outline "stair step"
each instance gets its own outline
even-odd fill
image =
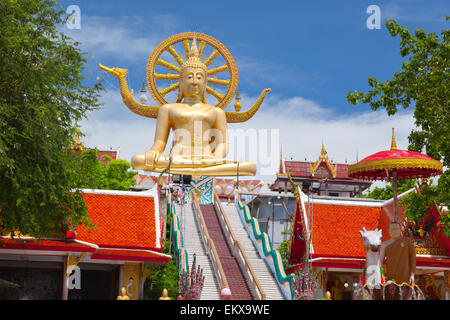
[[[191,205],[184,205],[183,215],[183,219],[179,219],[185,224],[180,226],[180,228],[183,234],[183,244],[188,253],[188,257],[189,267],[192,267],[193,255],[195,252],[196,256],[196,262],[203,270],[203,274],[205,277],[205,281],[200,300],[220,300],[219,291],[220,289],[212,265],[201,240],[201,234],[199,230],[193,214]],[[181,213],[181,205],[175,205],[175,210],[177,214]]]
[[[278,285],[270,269],[264,260],[259,255],[244,226],[235,206],[231,206],[223,205],[224,211],[229,221],[235,235],[238,240],[242,245],[244,249],[252,267],[266,294],[266,299],[271,300],[280,299],[284,299],[284,296],[282,295]]]

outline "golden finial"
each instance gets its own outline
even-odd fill
[[[71,147],[73,150],[77,151],[81,150],[85,150],[84,146],[81,141],[80,136],[80,132],[77,128],[76,130],[75,136],[74,138],[74,142]]]
[[[283,169],[283,159],[282,150],[282,146],[280,146],[280,157],[279,172],[277,173],[282,174],[284,174],[285,173]]]
[[[189,53],[189,57],[190,57],[194,56],[199,57],[199,54],[198,49],[196,44],[197,40],[196,36],[194,36],[191,47]]]
[[[290,175],[291,169],[289,168],[287,173],[288,179],[292,185],[293,189],[294,197],[298,199],[300,196],[299,188],[297,183],[294,182]]]
[[[327,154],[326,150],[325,149],[323,140],[322,139],[322,144],[321,155],[324,156]]]
[[[240,98],[241,98],[239,94],[239,90],[237,90],[236,97],[235,96],[236,102],[234,106],[237,113],[238,112],[239,112],[242,106],[241,107]]]
[[[394,131],[394,127],[392,127],[392,139],[391,146],[391,150],[396,150],[397,148],[395,138]]]

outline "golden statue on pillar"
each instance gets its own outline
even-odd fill
[[[157,119],[156,131],[153,145],[146,153],[134,155],[131,162],[134,169],[158,172],[162,172],[170,166],[170,173],[198,176],[245,176],[256,175],[256,164],[246,161],[242,162],[226,159],[228,146],[227,135],[227,123],[237,123],[247,121],[256,113],[270,89],[264,89],[256,103],[247,112],[240,112],[239,92],[236,96],[235,113],[223,110],[230,102],[237,90],[238,74],[234,59],[225,47],[215,39],[205,34],[188,32],[175,35],[162,42],[151,54],[147,66],[147,84],[154,99],[161,107],[144,106],[133,99],[133,91],[129,91],[126,80],[127,70],[116,68],[108,68],[100,64],[99,67],[118,78],[122,97],[125,104],[131,111],[139,115]],[[162,156],[167,144],[170,130],[173,130],[174,142],[168,156]],[[178,94],[175,103],[168,103],[165,98],[169,93],[178,89]],[[179,45],[184,47],[186,61],[176,52],[175,45]],[[225,61],[221,66],[208,68],[217,57]],[[218,102],[214,107],[206,101],[207,94],[212,95]],[[226,79],[218,79],[216,75],[227,71],[230,76]],[[158,90],[158,83],[165,82],[169,86]],[[167,68],[168,73],[157,73],[162,67]],[[212,52],[203,60],[202,59],[208,49]],[[207,84],[218,85],[221,89],[212,88]],[[176,63],[167,62],[171,56]]]

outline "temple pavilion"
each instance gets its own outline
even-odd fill
[[[288,179],[288,173],[290,172],[291,178],[304,190],[310,187],[315,194],[323,196],[342,197],[352,197],[357,194],[361,196],[362,192],[371,186],[371,182],[350,178],[347,173],[349,164],[345,163],[333,163],[328,157],[324,146],[322,142],[321,152],[316,162],[285,160],[280,154],[280,163],[275,182],[270,187],[271,191],[284,192],[293,192],[292,186]]]
[[[125,287],[126,293],[130,300],[142,299],[144,292],[144,282],[153,266],[169,262],[171,256],[162,253],[166,214],[166,200],[156,187],[142,192],[128,191],[81,189],[84,201],[88,211],[89,222],[93,224],[95,228],[88,228],[84,225],[67,232],[65,238],[49,238],[37,239],[27,236],[18,236],[13,239],[8,235],[0,233],[0,300],[59,300],[108,300],[115,299],[122,294],[121,289]],[[118,159],[120,150],[99,150],[98,159],[104,163],[109,162],[102,155],[107,154],[113,159]],[[76,151],[85,149],[77,135],[72,149]]]
[[[126,293],[131,300],[142,299],[144,281],[153,265],[170,262],[171,256],[163,254],[163,226],[165,209],[161,210],[159,193],[156,188],[145,192],[137,192],[87,189],[81,191],[88,211],[89,220],[96,228],[90,229],[81,224],[73,233],[67,234],[66,238],[46,238],[38,240],[31,237],[23,236],[12,239],[7,235],[0,236],[0,299],[64,300],[115,299],[120,295],[121,288],[125,287]]]

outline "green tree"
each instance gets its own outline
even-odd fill
[[[361,194],[363,198],[367,198],[381,200],[387,200],[393,198],[393,191],[392,182],[390,181],[389,180],[384,188],[378,187],[372,188],[374,189],[365,194]],[[397,183],[397,190],[398,194],[400,194],[414,188],[415,182],[415,180],[398,180]]]
[[[409,136],[409,150],[420,152],[425,149],[426,154],[443,162],[444,167],[448,167],[450,163],[450,126],[449,109],[450,86],[449,82],[450,48],[449,42],[450,32],[447,28],[441,31],[441,38],[434,32],[427,33],[421,29],[417,29],[413,34],[407,29],[399,25],[393,20],[387,19],[386,26],[392,37],[400,36],[400,56],[409,60],[402,62],[402,69],[394,74],[392,79],[379,82],[373,77],[368,79],[368,83],[371,88],[367,93],[357,91],[351,92],[347,95],[347,100],[354,105],[360,102],[369,104],[374,111],[383,106],[389,115],[394,115],[401,105],[404,109],[413,106],[416,129],[412,130]],[[431,204],[435,202],[444,205],[449,206],[450,199],[449,194],[450,176],[446,171],[439,179],[437,186],[428,185],[421,193],[412,193],[405,197],[403,203],[407,204],[408,208],[405,213],[411,220],[424,218],[427,213],[422,206],[425,202]],[[450,237],[450,218],[447,214],[441,220],[445,235]],[[446,22],[450,18],[446,16]]]
[[[99,108],[99,93],[102,89],[99,84],[92,87],[85,84],[85,79],[82,75],[86,62],[76,42],[57,29],[57,25],[63,25],[67,19],[66,14],[53,0],[1,0],[0,5],[0,216],[2,233],[14,231],[37,237],[44,237],[61,232],[60,224],[66,222],[70,216],[71,223],[88,223],[87,211],[80,192],[71,192],[76,185],[73,176],[73,161],[67,161],[72,151],[70,148],[76,131],[76,123],[85,117],[88,112]]]
[[[113,159],[107,155],[102,156],[109,161],[105,164],[98,160],[98,149],[87,149],[80,151],[73,151],[69,159],[72,163],[70,173],[72,176],[74,181],[74,185],[78,188],[103,189],[108,190],[123,190],[128,191],[136,182],[134,177],[138,172],[132,171],[128,171],[131,167],[130,163],[122,159]]]
[[[99,189],[118,190],[130,190],[130,187],[136,184],[134,177],[137,173],[136,171],[128,171],[131,167],[130,163],[122,159],[118,159],[114,160],[107,155],[102,156],[109,159],[109,161],[106,165],[99,161],[100,183]]]
[[[179,271],[173,257],[167,264],[160,264],[154,267],[146,281],[144,288],[144,299],[157,300],[162,294],[163,289],[166,288],[171,299],[175,299],[176,295],[179,291]],[[167,214],[165,239],[163,242],[164,250],[162,251],[166,254],[169,254],[170,243],[170,234],[171,230],[170,228],[172,216],[169,209]],[[174,252],[173,248],[174,244],[172,240],[172,253]]]

